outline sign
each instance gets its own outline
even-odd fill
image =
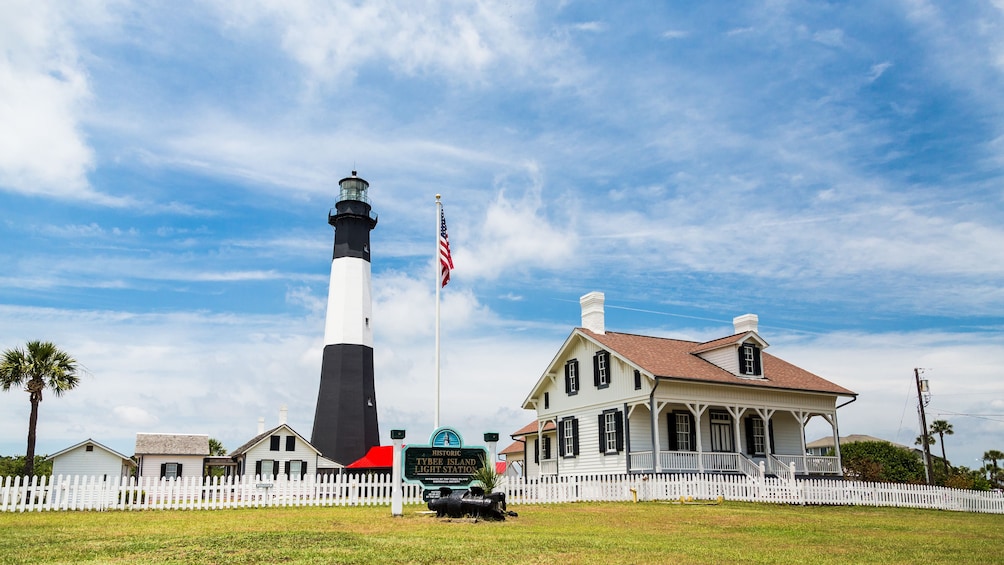
[[[464,447],[461,436],[452,428],[439,428],[431,434],[430,445],[409,445],[404,449],[403,466],[404,479],[410,483],[419,483],[428,489],[468,487],[473,480],[473,474],[484,465],[488,458],[487,450],[483,447]]]

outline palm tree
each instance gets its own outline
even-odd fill
[[[50,342],[31,341],[26,344],[25,349],[15,348],[4,351],[0,364],[0,387],[4,391],[9,391],[12,386],[23,387],[30,396],[31,410],[30,412],[25,463],[25,474],[29,476],[34,475],[34,458],[38,412],[38,405],[42,401],[44,389],[50,388],[57,397],[77,386],[79,382],[76,360]]]
[[[941,442],[942,458],[946,477],[948,473],[948,462],[946,455],[944,440],[944,435],[953,435],[954,432],[952,424],[945,420],[935,420],[930,425],[930,434],[938,434]]]
[[[997,472],[999,469],[998,461],[1004,459],[1004,453],[999,450],[988,450],[983,454],[982,461],[989,463],[986,467],[989,474],[989,478],[992,480],[996,479]]]

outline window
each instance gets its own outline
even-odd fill
[[[755,345],[750,343],[746,343],[739,347],[739,366],[741,375],[758,376],[762,375],[761,362],[761,353],[760,348]]]
[[[573,395],[577,394],[579,387],[578,362],[575,358],[565,363],[565,387],[567,395]]]
[[[85,451],[88,452],[93,452],[94,448],[94,446],[92,445],[86,445],[85,447]]]
[[[593,358],[594,368],[594,385],[598,388],[606,388],[610,385],[609,364],[609,353],[606,351],[600,351],[595,354]]]
[[[542,455],[545,461],[551,459],[551,440],[550,436],[545,436],[542,441]]]
[[[762,456],[766,455],[768,447],[768,441],[773,446],[773,422],[771,421],[766,426],[763,419],[758,416],[751,416],[745,420],[746,434],[746,452],[750,455],[757,455]]]
[[[295,451],[295,436],[286,436],[286,440],[285,449],[287,451]]]
[[[263,480],[271,479],[276,473],[277,469],[274,460],[259,460],[256,464],[256,474]]]
[[[603,411],[598,417],[599,443],[600,453],[607,454],[616,454],[623,451],[624,434],[623,431],[623,412],[613,409]]]
[[[544,396],[544,409],[549,409],[549,393],[545,391]]]
[[[711,434],[711,451],[722,452],[733,452],[733,436],[732,431],[731,418],[728,413],[722,412],[710,412]]]
[[[635,390],[640,390],[642,387],[642,383],[641,374],[639,370],[634,370],[634,386]]]
[[[270,436],[270,451],[279,451],[280,447],[281,437],[277,435]]]
[[[571,458],[578,455],[578,422],[576,418],[572,417],[568,417],[561,420],[559,428],[560,433],[559,438],[559,448],[561,456],[565,458]]]
[[[161,478],[165,478],[172,479],[177,478],[181,476],[182,468],[182,463],[165,463],[161,464],[161,472],[160,474]]]
[[[300,480],[306,472],[306,467],[305,462],[297,460],[291,460],[286,463],[286,475],[291,480]]]
[[[669,415],[669,442],[671,451],[694,451],[696,447],[696,439],[695,428],[692,414],[688,412],[674,412]]]

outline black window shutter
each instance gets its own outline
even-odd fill
[[[677,430],[676,413],[670,412],[668,415],[668,444],[670,452],[679,450],[679,447],[677,439]]]
[[[747,417],[745,420],[746,442],[746,452],[751,455],[755,454],[754,431],[753,417]]]
[[[566,394],[571,394],[571,385],[570,370],[571,364],[567,362],[564,368],[565,376],[565,390]]]
[[[600,375],[599,362],[601,353],[596,353],[593,358],[594,385],[596,387],[600,387]]]
[[[544,395],[544,407],[545,409],[549,409],[549,392],[545,392]]]
[[[558,457],[564,457],[564,434],[565,420],[558,421]]]
[[[754,346],[753,350],[754,372],[755,375],[762,375],[761,350],[759,347]]]
[[[285,474],[287,478],[289,478],[291,467],[291,461],[286,461],[284,467],[284,474]]]
[[[598,417],[598,421],[599,451],[601,454],[606,452],[606,439],[605,418],[605,414],[601,413]]]
[[[697,428],[695,424],[695,419],[693,413],[688,413],[688,416],[690,424],[690,451],[697,451],[697,439],[696,441]]]
[[[774,435],[774,429],[773,420],[770,420],[768,426],[768,434],[770,445],[770,451],[773,453],[775,450]]]
[[[615,415],[616,435],[616,448],[618,452],[622,452],[624,449],[624,430],[623,411],[617,411]]]
[[[279,451],[280,447],[280,436],[274,435],[270,437],[270,451]]]
[[[634,387],[637,391],[641,389],[641,375],[639,370],[635,370],[634,373]]]
[[[578,421],[577,417],[571,420],[572,430],[572,436],[573,444],[572,446],[573,456],[577,456],[579,453],[579,444]]]
[[[262,463],[261,459],[256,461],[255,470],[255,475],[260,477],[260,476],[262,472]]]
[[[543,455],[545,460],[551,459],[551,439],[549,436],[543,438]]]
[[[182,470],[183,466],[180,462],[179,464],[178,462],[177,467],[176,477],[182,477]]]
[[[286,436],[286,445],[285,447],[286,451],[294,451],[295,449],[295,436]]]
[[[300,476],[302,480],[305,476],[307,472],[307,461],[303,460],[305,461],[301,461],[301,472]]]
[[[533,454],[535,463],[539,464],[540,454],[538,450],[538,440],[534,439],[532,443]]]
[[[746,370],[745,351],[745,345],[740,345],[738,348],[738,352],[739,374],[748,374]]]
[[[160,477],[162,478],[166,477],[166,463],[162,463],[160,467]]]

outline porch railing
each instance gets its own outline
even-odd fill
[[[636,452],[630,452],[628,456],[629,458],[629,469],[634,472],[643,471],[654,471],[653,456],[653,451],[638,451]]]
[[[789,467],[794,462],[797,474],[826,475],[840,475],[841,471],[837,457],[832,456],[792,455],[773,455],[777,460]]]
[[[699,453],[691,451],[663,451],[659,453],[660,461],[660,466],[663,471],[689,471],[696,472],[700,470],[699,465]]]

